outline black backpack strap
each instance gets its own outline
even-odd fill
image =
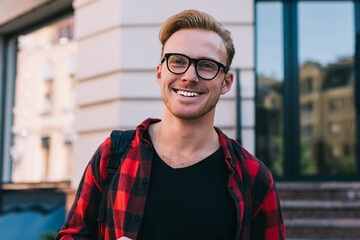
[[[110,136],[111,140],[111,148],[112,154],[107,166],[108,176],[106,180],[105,185],[103,189],[101,200],[99,208],[99,212],[97,222],[103,222],[106,210],[107,194],[113,178],[116,171],[120,164],[122,155],[126,150],[128,146],[133,139],[136,131],[134,130],[127,130],[125,131],[113,130]]]

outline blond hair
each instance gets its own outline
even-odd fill
[[[206,13],[196,10],[185,10],[169,18],[162,26],[159,33],[159,38],[162,45],[162,54],[164,49],[164,46],[169,38],[176,32],[182,29],[196,28],[208,30],[212,31],[218,34],[223,40],[226,50],[227,54],[227,58],[226,67],[228,71],[235,53],[235,50],[230,32],[223,27],[223,25],[210,15]]]

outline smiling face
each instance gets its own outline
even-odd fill
[[[230,90],[233,79],[233,73],[225,74],[223,68],[213,80],[204,80],[197,75],[193,62],[184,74],[175,74],[170,72],[167,68],[166,61],[157,66],[157,82],[160,84],[162,97],[165,104],[165,113],[170,113],[171,115],[181,119],[190,120],[198,119],[204,117],[214,118],[215,107],[219,99],[220,95],[224,94]],[[164,53],[180,53],[196,59],[201,58],[211,59],[224,64],[227,57],[225,46],[221,37],[212,31],[200,29],[183,29],[174,33],[165,44],[164,49]]]

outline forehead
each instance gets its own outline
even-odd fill
[[[189,56],[193,58],[199,58],[204,57],[213,59],[222,62],[226,62],[226,50],[225,45],[222,39],[218,34],[214,32],[209,30],[199,29],[183,29],[174,33],[167,41],[164,46],[164,53],[181,53]]]

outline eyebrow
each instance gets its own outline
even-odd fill
[[[191,58],[196,59],[206,59],[215,61],[220,63],[223,64],[222,61],[215,59],[211,57],[206,56],[196,57],[192,57],[186,54],[178,52],[168,52],[164,53],[164,57],[165,55],[165,54],[169,53],[173,54],[177,54],[184,55]],[[224,66],[226,67],[225,63]]]

